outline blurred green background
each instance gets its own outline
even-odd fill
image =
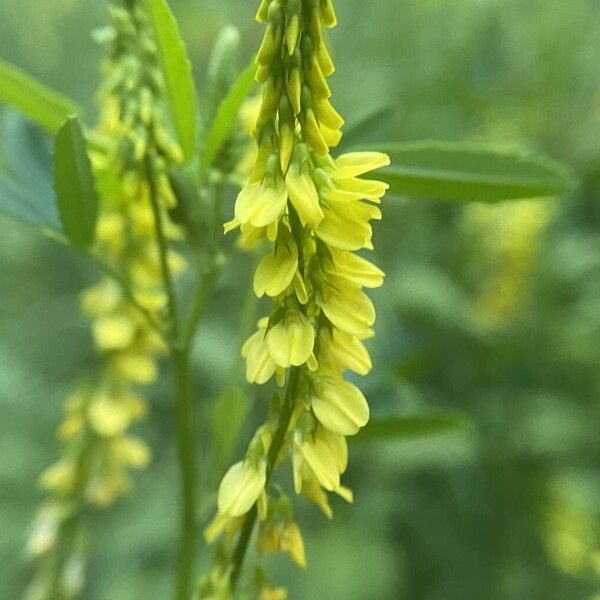
[[[370,131],[370,139],[414,140],[427,138],[491,141],[541,152],[575,167],[581,185],[561,202],[513,203],[492,208],[389,198],[376,232],[377,258],[388,274],[386,286],[373,295],[378,309],[377,338],[370,344],[376,368],[363,383],[374,413],[455,409],[465,411],[475,423],[469,431],[355,447],[346,480],[357,496],[354,507],[334,501],[335,519],[329,523],[312,507],[300,507],[309,563],[306,573],[289,567],[283,558],[272,561],[273,582],[290,586],[291,598],[346,600],[590,600],[600,593],[600,406],[597,400],[600,383],[600,7],[597,0],[377,0],[337,1],[340,27],[331,34],[338,71],[331,82],[337,106],[349,120],[387,104],[396,110],[385,126]],[[78,310],[78,292],[98,275],[91,266],[57,245],[5,219],[0,221],[0,598],[19,598],[30,574],[23,550],[31,518],[42,497],[35,480],[59,452],[54,434],[64,400],[78,374],[96,363],[90,335]],[[113,509],[93,517],[88,599],[93,600],[164,599],[171,594],[177,503],[177,479],[168,371],[151,392],[152,416],[139,430],[154,448],[152,467],[137,476],[137,489]],[[88,122],[94,122],[99,52],[88,32],[104,24],[106,3],[100,0],[0,0],[0,55],[85,104]],[[204,420],[211,412],[210,402],[229,378],[240,344],[239,300],[250,284],[252,257],[241,257],[220,281],[201,332],[195,360],[196,394]],[[171,0],[194,63],[198,85],[202,91],[208,54],[221,27],[232,22],[241,29],[246,60],[258,45],[261,28],[252,20],[256,2],[245,0]],[[256,395],[256,420],[264,413],[265,399]],[[202,452],[209,442],[203,429]]]

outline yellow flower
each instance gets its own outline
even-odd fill
[[[94,339],[98,348],[104,351],[123,349],[131,344],[136,333],[136,325],[129,315],[125,314],[115,314],[96,318],[93,323],[93,329]]]
[[[339,287],[327,286],[317,294],[316,301],[331,323],[343,331],[356,336],[363,336],[375,322],[375,312],[372,302],[364,292],[358,288],[349,286]]]
[[[356,434],[369,420],[369,407],[363,394],[356,386],[337,377],[323,377],[316,383],[314,392],[311,399],[312,408],[317,418],[322,425],[331,431],[345,436]]]
[[[306,363],[313,351],[315,338],[314,328],[309,319],[301,312],[297,310],[288,310],[281,321],[267,332],[267,343],[269,354],[277,366],[287,368],[291,366],[298,366]]]
[[[246,378],[249,383],[255,383],[261,385],[270,380],[276,370],[276,365],[270,356],[268,347],[266,341],[266,322],[265,324],[247,340],[242,348],[242,355],[246,360]]]
[[[306,171],[301,170],[299,162],[293,162],[290,167],[286,176],[286,186],[289,197],[302,222],[309,225],[315,229],[324,218],[324,213],[320,205],[318,193],[312,178]]]
[[[299,528],[296,522],[290,521],[285,524],[281,538],[281,550],[286,553],[287,553],[295,564],[302,568],[306,568],[306,560],[304,542]]]
[[[355,286],[359,287],[376,288],[382,286],[385,275],[380,269],[365,259],[353,253],[334,249],[331,249],[331,254],[332,260],[325,262],[324,269],[328,275],[338,277]]]
[[[218,494],[218,505],[219,513],[231,517],[239,517],[248,512],[256,502],[264,490],[266,482],[266,463],[262,460],[257,468],[248,461],[243,461],[235,464],[228,470],[221,483]]]
[[[390,158],[386,154],[375,152],[355,152],[341,155],[335,161],[336,170],[335,175],[337,179],[348,179],[360,176],[366,173],[390,165]]]
[[[287,192],[283,179],[279,179],[274,183],[270,177],[265,176],[261,182],[249,183],[238,195],[235,206],[235,220],[241,224],[249,224],[255,227],[265,227],[277,220],[284,212],[287,202]]]
[[[123,434],[129,425],[132,419],[128,407],[110,397],[106,394],[100,394],[95,398],[91,402],[88,409],[88,416],[91,426],[99,435],[107,437],[113,437]]]
[[[284,292],[291,283],[298,267],[298,254],[295,245],[291,244],[277,244],[274,254],[269,254],[262,259],[255,273],[254,280],[254,289],[256,296],[260,298],[265,295],[274,297]]]
[[[316,235],[328,245],[341,250],[354,251],[369,247],[372,236],[372,229],[367,220],[357,221],[352,218],[348,208],[349,204],[345,204],[338,206],[332,203],[329,207],[325,207],[324,213],[324,217],[316,231]]]
[[[332,366],[335,370],[342,371],[345,369],[350,369],[360,375],[367,375],[372,367],[371,359],[365,347],[359,339],[343,331],[334,328],[330,331],[323,329],[320,336],[321,344],[321,351],[320,358],[321,364],[326,363]]]
[[[337,493],[347,501],[352,502],[352,491],[340,485],[340,475],[346,470],[348,454],[344,437],[327,431],[320,426],[314,433],[307,436],[301,441],[297,438],[295,442],[294,467],[294,484],[297,494],[302,491],[306,481],[316,480],[325,490]]]
[[[327,493],[323,489],[317,480],[313,479],[307,480],[306,479],[302,481],[301,490],[302,495],[319,507],[325,516],[330,520],[333,516],[333,512],[330,506]]]

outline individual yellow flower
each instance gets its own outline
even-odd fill
[[[221,514],[233,517],[241,516],[249,511],[263,491],[266,481],[266,463],[262,462],[256,467],[246,460],[232,466],[225,475],[220,486],[218,496],[218,507]]]
[[[237,222],[241,224],[248,224],[258,228],[268,226],[279,218],[284,212],[288,196],[284,181],[279,176],[274,182],[270,176],[265,176],[261,182],[252,183],[243,188],[238,197],[235,206],[235,217]]]
[[[265,295],[273,297],[277,296],[285,291],[292,282],[298,266],[298,254],[296,245],[283,243],[277,244],[273,254],[266,255],[261,261],[257,268],[254,278],[254,290],[257,297],[260,298]]]
[[[315,415],[321,424],[331,431],[346,436],[356,434],[369,420],[369,407],[363,394],[356,386],[339,378],[325,376],[316,382],[314,392],[311,398],[311,405]]]
[[[267,345],[270,356],[277,366],[287,368],[291,366],[298,366],[307,362],[313,351],[315,336],[315,331],[311,322],[300,310],[290,309],[284,315],[280,322],[270,329],[267,334]]]

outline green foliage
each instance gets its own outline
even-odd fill
[[[60,234],[61,227],[55,204],[54,195],[52,188],[52,170],[49,138],[37,127],[17,114],[7,110],[0,122],[0,137],[3,151],[0,163],[0,213],[47,232],[54,231],[56,235]]]
[[[94,176],[86,147],[83,131],[80,122],[75,118],[69,118],[59,131],[56,138],[54,157],[54,183],[59,210],[64,232],[73,246],[79,249],[87,249],[92,243],[94,238],[96,222],[98,214],[98,199]]]
[[[177,23],[166,0],[147,0],[150,4],[156,36],[169,98],[171,107],[171,112],[185,161],[189,161],[194,154],[197,142],[197,114],[195,85],[193,80],[191,63],[188,58],[185,45],[181,37]]]
[[[563,167],[550,160],[517,152],[459,143],[424,142],[426,143],[378,144],[376,149],[389,153],[393,165],[382,171],[381,179],[390,184],[390,191],[395,195],[464,201],[498,202],[508,200],[558,196],[568,190],[572,182],[571,178]]]
[[[395,110],[393,106],[389,105],[383,105],[367,111],[346,124],[343,130],[343,137],[339,147],[340,151],[356,149],[358,150],[362,149],[362,145],[368,142],[372,143],[385,138],[389,131],[389,125],[395,114]]]
[[[0,212],[13,219],[19,220],[25,223],[36,226],[43,227],[48,226],[44,212],[40,209],[39,198],[36,194],[15,182],[6,174],[0,172]]]
[[[79,114],[80,110],[75,103],[60,93],[52,90],[29,76],[20,69],[3,61],[0,61],[0,101],[18,110],[27,117],[52,133],[56,133],[69,115],[74,114]]]
[[[204,177],[215,158],[230,134],[238,116],[239,110],[242,104],[247,97],[253,85],[256,72],[256,66],[253,62],[241,73],[219,105],[214,120],[205,136],[200,158],[200,175]]]
[[[436,413],[420,415],[394,415],[373,417],[365,428],[358,433],[352,440],[355,443],[379,442],[389,440],[399,441],[405,439],[417,438],[442,434],[454,431],[467,429],[472,426],[472,422],[466,414],[449,412],[445,413]]]
[[[238,438],[249,412],[250,406],[247,396],[241,389],[235,387],[224,390],[217,398],[214,404],[212,419],[213,445],[212,466],[218,473],[228,464],[235,449]]]

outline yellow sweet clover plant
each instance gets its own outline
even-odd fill
[[[55,189],[60,218],[51,235],[95,261],[105,275],[82,294],[81,309],[89,321],[100,367],[82,380],[65,403],[65,416],[58,430],[63,454],[40,478],[47,495],[38,513],[27,547],[35,569],[27,600],[70,600],[83,595],[88,538],[85,523],[89,509],[111,505],[131,488],[131,470],[148,465],[151,450],[131,432],[148,411],[143,389],[157,379],[160,358],[170,358],[174,382],[173,407],[180,474],[180,530],[174,598],[190,600],[200,535],[199,520],[210,496],[211,472],[198,478],[196,424],[190,367],[193,339],[216,279],[228,261],[221,231],[227,186],[241,188],[225,234],[239,230],[238,245],[260,254],[248,303],[269,307],[241,349],[247,382],[274,390],[263,422],[256,430],[242,458],[225,472],[218,489],[216,514],[204,529],[204,538],[215,547],[213,569],[197,583],[194,598],[225,600],[235,596],[251,541],[259,554],[284,553],[300,568],[307,564],[303,538],[289,493],[271,480],[276,467],[290,459],[293,488],[331,518],[330,493],[352,503],[354,493],[341,482],[348,464],[348,440],[369,422],[370,408],[353,377],[367,375],[373,366],[364,342],[374,335],[375,309],[365,290],[381,287],[385,274],[367,258],[373,248],[371,221],[381,219],[380,203],[390,184],[394,195],[447,198],[463,202],[546,198],[567,190],[571,179],[561,166],[537,158],[454,144],[384,144],[396,164],[373,179],[368,174],[391,164],[387,154],[376,151],[331,154],[341,140],[344,121],[332,105],[328,80],[335,68],[326,43],[326,30],[337,25],[332,0],[260,0],[257,19],[266,29],[254,63],[238,77],[234,57],[240,35],[232,28],[224,29],[210,58],[200,144],[196,144],[197,104],[191,66],[167,0],[109,0],[111,24],[97,35],[107,47],[100,98],[101,118],[94,130],[86,130],[73,115],[77,104],[0,62],[0,80],[10,83],[2,98],[67,144],[55,144]],[[544,230],[553,217],[553,206],[532,202],[489,208],[476,205],[466,211],[465,226],[478,232],[492,275],[479,297],[481,326],[499,325],[514,313],[530,275]],[[272,585],[260,566],[246,579],[243,597],[284,600],[288,591]],[[21,197],[7,211],[48,232],[44,215],[15,209]],[[223,447],[233,448],[244,416],[237,415],[239,423],[223,434]],[[564,537],[547,543],[558,565],[564,557]],[[404,415],[392,415],[379,422],[379,433],[393,423],[406,426]],[[255,71],[262,93],[252,98],[250,86]],[[215,418],[213,434],[222,434]]]
[[[360,389],[343,377],[347,370],[365,376],[371,368],[371,360],[363,342],[374,334],[375,308],[362,288],[375,288],[383,284],[384,272],[356,252],[373,249],[371,220],[381,218],[379,203],[388,185],[362,176],[389,163],[387,155],[375,152],[347,153],[333,159],[329,150],[340,142],[343,120],[332,105],[327,79],[335,70],[325,39],[324,29],[336,26],[336,17],[331,0],[262,0],[256,18],[267,26],[257,57],[257,78],[264,86],[255,133],[257,155],[252,174],[236,200],[234,219],[225,226],[226,233],[239,227],[242,245],[250,248],[262,241],[270,247],[254,274],[255,296],[272,298],[272,312],[259,321],[257,330],[242,347],[248,382],[262,385],[274,378],[285,393],[274,397],[267,420],[255,433],[243,460],[230,467],[219,486],[217,515],[204,531],[209,543],[223,536],[213,571],[200,585],[200,597],[226,598],[235,588],[256,519],[258,523],[257,545],[262,552],[284,551],[298,566],[305,566],[304,543],[289,499],[281,489],[268,486],[274,469],[286,456],[291,456],[295,491],[318,505],[327,517],[333,516],[327,494],[332,491],[351,503],[353,493],[340,482],[348,461],[346,437],[356,434],[369,420],[369,407]],[[281,590],[269,588],[265,580],[260,586],[263,597],[281,597]]]
[[[168,239],[178,240],[182,233],[170,222],[167,212],[176,202],[166,175],[166,168],[181,161],[181,153],[165,124],[164,84],[159,66],[153,34],[144,2],[115,2],[110,5],[111,26],[98,33],[110,49],[103,68],[104,82],[100,95],[102,114],[96,133],[104,142],[103,151],[93,157],[103,203],[96,232],[96,254],[125,281],[135,304],[111,275],[107,275],[82,294],[81,305],[84,313],[90,320],[94,342],[102,364],[98,372],[85,380],[65,403],[65,416],[58,433],[63,446],[62,457],[42,474],[41,483],[49,495],[39,512],[29,542],[29,550],[37,562],[36,576],[27,596],[32,600],[76,597],[83,584],[84,543],[81,518],[88,507],[103,507],[111,504],[130,488],[129,469],[147,466],[151,453],[146,444],[129,433],[130,426],[147,414],[147,405],[138,388],[153,382],[158,375],[157,362],[167,349],[158,327],[166,300],[156,235],[155,211],[151,199],[154,185]],[[168,258],[172,272],[179,272],[185,267],[184,258],[170,250]]]

